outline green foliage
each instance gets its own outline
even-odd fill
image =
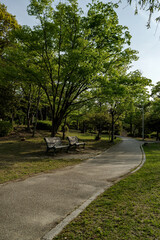
[[[127,0],[127,1],[130,5],[133,2],[135,2],[136,5],[135,10],[135,14],[138,14],[138,5],[141,7],[139,8],[149,12],[149,16],[147,24],[147,28],[151,27],[150,26],[152,14],[157,11],[160,11],[160,4],[159,0],[151,0],[153,1],[147,0],[138,0],[140,1],[134,0]],[[160,21],[160,16],[156,18],[156,21]]]
[[[99,111],[101,112],[96,112],[88,113],[86,116],[87,123],[91,126],[89,127],[91,127],[99,132],[100,135],[103,130],[107,130],[109,129],[111,124],[111,120],[108,113],[106,112],[108,111]]]
[[[153,86],[152,91],[152,97],[154,98],[158,97],[156,98],[160,98],[160,82],[157,82],[155,86]]]
[[[156,139],[159,140],[160,126],[160,99],[157,97],[151,101],[151,104],[149,108],[149,111],[147,115],[146,121],[146,125],[148,132],[149,133],[153,131],[156,131],[157,133]]]
[[[15,85],[7,83],[2,83],[0,80],[0,118],[4,119],[2,120],[10,119],[12,118],[12,114],[14,114],[15,108],[15,106],[17,103],[18,98],[17,97],[15,94]]]
[[[4,4],[0,3],[0,56],[4,48],[5,47],[12,43],[10,42],[9,38],[10,32],[14,29],[19,27],[19,26],[15,18],[16,17],[11,14],[7,12],[7,8]]]
[[[69,128],[68,125],[65,125],[65,127],[62,123],[61,128],[61,132],[69,132]]]
[[[157,132],[156,137],[157,140],[159,140],[160,126],[160,82],[157,82],[155,86],[152,87],[152,99],[149,106],[148,111],[146,118],[146,123],[147,133],[151,133],[151,132],[155,131]]]
[[[2,137],[8,135],[12,130],[12,124],[10,122],[4,121],[0,121],[0,137]]]
[[[82,12],[78,7],[78,1],[75,0],[58,3],[53,11],[52,0],[32,0],[28,8],[29,15],[33,15],[39,20],[39,24],[32,29],[28,26],[24,26],[16,31],[13,36],[17,43],[17,48],[9,49],[6,53],[5,58],[14,63],[16,67],[16,79],[33,82],[42,88],[46,94],[49,106],[51,110],[52,118],[54,124],[52,128],[52,135],[55,135],[59,127],[67,115],[89,100],[91,94],[89,90],[99,85],[99,81],[104,75],[108,75],[111,70],[112,74],[118,68],[120,72],[121,69],[129,65],[132,61],[137,59],[137,52],[125,47],[130,44],[131,36],[127,28],[118,23],[118,17],[114,9],[119,5],[111,3],[106,4],[98,1],[91,4],[85,17]],[[13,67],[10,66],[7,72]]]
[[[47,130],[51,131],[52,127],[52,122],[50,121],[45,121],[47,120],[44,121],[40,120],[42,121],[38,121],[37,124],[37,130]]]

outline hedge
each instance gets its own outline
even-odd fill
[[[52,127],[52,122],[50,121],[45,121],[47,120],[44,121],[40,120],[42,121],[38,121],[37,124],[37,130],[47,130],[51,131]]]
[[[0,121],[0,137],[2,137],[8,135],[12,130],[12,124],[10,122],[6,121]]]

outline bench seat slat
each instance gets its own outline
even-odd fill
[[[68,145],[61,145],[59,146],[55,146],[56,149],[61,148],[68,148],[70,146]]]

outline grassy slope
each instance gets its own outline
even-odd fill
[[[151,144],[144,147],[147,159],[146,163],[139,171],[116,184],[95,200],[88,208],[66,227],[62,233],[54,239],[74,239],[78,240],[93,239],[100,240],[104,239],[109,240],[124,240],[122,239],[131,240],[143,240],[152,239],[156,240],[160,239],[160,144]]]
[[[72,159],[72,155],[68,153],[56,153],[56,159],[51,151],[47,154],[45,153],[46,149],[46,146],[43,139],[45,135],[50,133],[44,132],[42,135],[35,138],[31,138],[30,135],[26,137],[26,141],[20,141],[20,138],[7,138],[1,139],[0,144],[0,183],[4,183],[4,182],[12,180],[25,178],[36,173],[47,172],[56,169],[77,164],[82,162],[81,153],[85,152],[83,150],[75,153],[80,156],[75,159]],[[86,150],[89,154],[90,149],[96,149],[101,151],[102,150],[109,148],[112,144],[106,141],[106,138],[102,138],[102,140],[97,142],[94,139],[95,135],[87,134],[81,134],[77,132],[67,133],[70,135],[76,135],[82,140],[86,142]],[[63,155],[67,155],[67,158],[63,159]],[[57,156],[59,157],[57,160]]]

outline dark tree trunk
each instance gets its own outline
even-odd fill
[[[98,133],[96,137],[96,140],[100,140],[100,136],[102,131],[101,125],[99,125],[97,131],[98,129]]]
[[[52,120],[52,124],[51,137],[55,137],[56,134],[58,130],[57,123],[55,119],[53,117]]]
[[[114,112],[113,111],[111,112],[112,120],[111,133],[111,142],[114,142]]]
[[[85,133],[86,129],[86,126],[84,121],[83,124],[82,131],[80,132]]]
[[[111,139],[111,131],[110,128],[108,134],[109,132],[109,142]]]
[[[159,141],[159,131],[157,131],[156,141]]]
[[[62,127],[63,136],[62,138],[64,141],[65,137],[65,129],[66,123],[66,119],[65,117],[64,125]]]
[[[79,130],[79,120],[77,118],[76,129],[77,130]]]
[[[39,87],[39,90],[37,100],[36,113],[34,127],[32,137],[36,136],[35,135],[37,124],[38,116],[38,112],[40,100],[40,93],[41,89]]]
[[[130,124],[130,134],[133,135],[133,125],[131,121]]]
[[[59,117],[54,117],[53,113],[54,114],[53,110],[52,112],[52,126],[51,133],[51,137],[55,137],[62,122],[63,117],[62,119],[62,117],[60,118],[61,117],[57,118]]]
[[[27,121],[27,131],[30,131],[30,120],[31,122],[30,115],[31,103],[29,100],[27,110],[27,119],[26,117]]]
[[[30,123],[31,119],[30,118],[31,104],[31,84],[30,86],[30,90],[28,98],[27,112],[27,119],[26,117],[27,123],[27,131],[30,131]]]

